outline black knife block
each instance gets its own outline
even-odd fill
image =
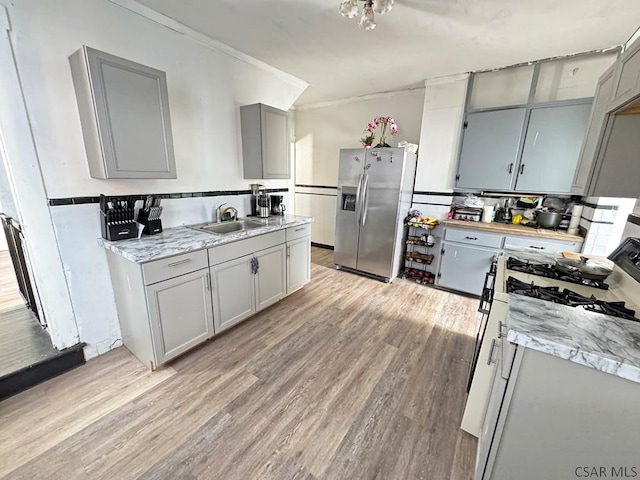
[[[102,237],[108,240],[113,241],[121,240],[125,239],[136,238],[138,233],[137,225],[135,221],[122,221],[108,222],[105,214],[101,212],[101,227]]]
[[[138,222],[143,225],[144,225],[143,234],[148,235],[152,235],[160,233],[163,231],[161,219],[157,219],[149,220],[149,212],[141,208],[138,213]]]

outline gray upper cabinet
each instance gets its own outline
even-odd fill
[[[166,179],[177,178],[170,121],[166,76],[164,72],[84,46],[70,57],[71,67],[91,176],[95,178]]]
[[[598,151],[599,144],[606,121],[606,112],[609,104],[613,86],[613,78],[615,70],[615,65],[608,68],[599,80],[588,126],[582,146],[578,164],[575,173],[571,189],[571,193],[578,195],[585,195],[593,169]]]
[[[290,169],[288,112],[262,104],[254,104],[241,107],[240,111],[241,115],[242,142],[243,154],[244,178],[249,179],[289,179],[291,175]]]
[[[566,193],[571,191],[571,187],[582,144],[585,134],[592,104],[579,104],[532,109],[517,178],[516,191],[523,192],[550,193]]]
[[[623,106],[634,98],[640,94],[640,41],[636,41],[631,47],[622,54],[616,64],[616,69],[614,77],[614,85],[613,94],[609,96],[609,99],[607,111],[615,110]]]
[[[464,128],[462,146],[456,186],[458,188],[500,190],[510,190],[518,160],[518,153],[526,112],[525,108],[518,108],[467,114]]]

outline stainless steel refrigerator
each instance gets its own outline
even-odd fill
[[[416,155],[406,152],[404,148],[363,148],[359,149],[341,149],[340,155],[334,254],[334,262],[338,268],[343,268],[375,276],[388,282],[397,276],[402,263],[404,231],[403,220],[411,206],[416,164]]]

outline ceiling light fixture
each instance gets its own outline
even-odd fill
[[[391,10],[393,7],[395,0],[343,0],[339,7],[340,14],[348,18],[354,18],[358,16],[358,1],[363,1],[364,5],[362,9],[361,15],[358,26],[367,30],[371,30],[376,27],[375,16],[374,14],[383,14]]]

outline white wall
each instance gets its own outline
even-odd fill
[[[394,145],[403,140],[413,143],[419,143],[422,112],[424,100],[424,89],[416,89],[328,103],[295,110],[296,161],[295,170],[295,185],[329,186],[334,188],[324,189],[296,187],[295,206],[297,214],[312,215],[316,219],[312,226],[312,242],[333,246],[336,202],[335,197],[338,178],[339,150],[343,148],[361,147],[360,139],[368,122],[375,116],[392,116],[398,125],[399,131],[397,138],[387,137],[387,143]]]
[[[11,35],[47,196],[51,198],[83,196],[96,196],[100,194],[160,193],[247,189],[252,181],[243,179],[242,170],[239,106],[259,102],[287,110],[305,88],[303,83],[211,48],[201,38],[197,41],[105,0],[66,0],[50,1],[16,0],[7,6],[12,27]],[[86,159],[68,59],[83,44],[166,71],[178,178],[174,180],[100,180],[90,178]],[[85,353],[90,357],[119,344],[120,335],[114,299],[104,253],[94,241],[99,234],[97,208],[94,204],[51,207],[51,215],[81,341],[89,343]],[[216,199],[209,198],[206,205],[194,211],[188,199],[174,201],[165,226],[182,223],[181,209],[193,222],[210,220]],[[287,188],[288,180],[263,181],[270,188]]]

